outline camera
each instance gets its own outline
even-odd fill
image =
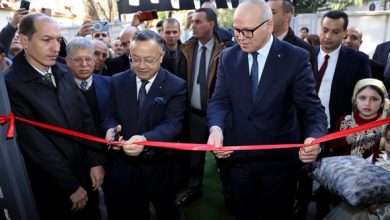
[[[92,25],[93,25],[94,32],[107,32],[109,28],[108,22],[106,21],[92,21]]]
[[[26,0],[22,0],[20,4],[20,8],[24,8],[25,10],[29,10],[30,4],[30,2]]]

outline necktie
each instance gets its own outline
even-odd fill
[[[142,106],[146,97],[146,87],[145,89],[146,85],[150,82],[147,80],[141,80],[142,83],[140,89],[139,88],[138,99],[138,110],[139,110],[138,112],[140,113],[142,109]]]
[[[197,81],[197,85],[198,83],[200,87],[200,94],[201,108],[202,110],[206,110],[207,102],[207,80],[206,75],[207,77],[206,56],[206,52],[207,48],[206,46],[202,46],[202,50],[199,68]]]
[[[329,55],[325,55],[323,64],[322,65],[320,69],[319,68],[318,81],[317,88],[319,89],[324,75],[328,64],[328,60],[330,56]]]
[[[384,81],[386,88],[390,89],[390,55],[389,53],[387,60],[384,72]]]
[[[88,90],[87,89],[87,85],[88,85],[87,81],[82,81],[80,85],[80,89],[84,91]]]
[[[258,52],[252,52],[251,54],[253,58],[253,61],[251,69],[250,80],[251,85],[252,99],[252,103],[254,102],[256,94],[258,83],[258,63],[257,58]]]
[[[52,73],[46,73],[44,76],[50,83],[54,85],[52,79]]]

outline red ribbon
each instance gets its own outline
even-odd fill
[[[15,125],[15,120],[38,127],[46,129],[60,133],[96,142],[106,144],[120,144],[120,142],[110,142],[102,138],[58,127],[30,120],[13,115],[13,113],[10,113],[9,116],[0,116],[0,124],[4,124],[8,122],[9,124],[6,135],[7,138],[13,138]],[[203,151],[212,151],[217,149],[214,145],[204,144],[183,143],[169,142],[145,141],[143,142],[137,142],[137,144],[156,147],[174,149],[182,150]],[[352,128],[332,133],[321,137],[314,140],[311,144],[316,144],[321,143],[339,138],[344,137],[350,134],[358,132],[389,123],[390,123],[390,118],[386,118],[384,119],[364,124],[357,127]],[[268,145],[257,145],[235,146],[224,146],[222,150],[256,150],[279,149],[294,148],[303,147],[305,144],[272,144]]]

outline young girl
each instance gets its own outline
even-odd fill
[[[376,79],[370,78],[358,80],[355,86],[352,99],[353,110],[351,114],[341,117],[336,130],[344,130],[368,123],[386,118],[389,110],[389,103],[387,90],[382,82]],[[336,155],[352,155],[367,158],[371,155],[373,155],[373,163],[375,163],[379,154],[379,143],[385,126],[381,126],[351,134],[343,138],[339,138],[331,143],[331,151]]]

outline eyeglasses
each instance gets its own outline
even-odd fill
[[[255,31],[269,21],[270,20],[266,20],[253,29],[245,29],[241,30],[236,28],[233,28],[235,37],[239,37],[239,36],[241,32],[243,36],[247,38],[253,38],[253,32]]]
[[[90,63],[96,60],[95,59],[94,57],[80,57],[74,56],[76,57],[69,56],[70,59],[74,62],[81,63],[85,61],[86,63]]]
[[[126,42],[121,42],[121,44],[123,47],[127,47],[127,45],[131,42],[129,41],[124,41]]]
[[[160,57],[165,53],[163,51],[157,58],[153,57],[148,57],[143,59],[135,56],[131,55],[130,59],[130,63],[133,64],[140,65],[143,61],[145,65],[152,65],[158,62]]]

